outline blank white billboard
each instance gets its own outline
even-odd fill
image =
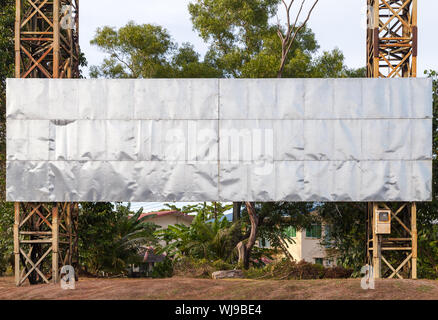
[[[432,83],[430,79],[403,79],[161,79],[139,80],[91,80],[7,79],[7,200],[32,202],[93,201],[389,201],[431,201],[432,169]]]

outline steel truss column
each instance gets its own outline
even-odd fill
[[[15,37],[15,78],[76,78],[80,77],[79,68],[80,49],[79,44],[79,0],[16,0]],[[14,240],[15,272],[16,286],[22,285],[27,278],[31,284],[53,281],[58,282],[60,265],[72,265],[76,268],[78,261],[77,237],[78,217],[78,203],[20,203],[16,202],[15,207]]]
[[[16,0],[15,43],[15,78],[79,78],[79,39],[78,35],[79,25],[79,0]]]
[[[369,207],[368,240],[368,255],[369,263],[373,265],[374,271],[374,278],[392,278],[396,276],[401,279],[406,278],[417,278],[416,262],[417,256],[417,238],[416,215],[416,203],[391,204],[381,203],[371,203]],[[391,220],[391,235],[380,235],[376,234],[374,220],[376,213],[378,209],[390,210]]]
[[[417,17],[417,0],[367,0],[368,6],[367,56],[367,76],[373,78],[412,77],[416,77],[417,73],[417,44],[418,40]]]
[[[368,8],[367,53],[367,77],[374,78],[417,77],[417,47],[418,39],[417,16],[417,0],[367,0]],[[373,221],[377,209],[381,208],[388,209],[396,204],[374,203],[368,203],[367,234],[367,257],[368,263],[373,265],[375,278],[387,277],[391,278],[395,276],[400,278],[405,277],[417,278],[417,242],[416,203],[404,203],[396,210],[391,212],[391,235],[387,237],[376,233]],[[404,216],[404,220],[399,217]]]
[[[77,235],[76,230],[78,215],[78,206],[74,203],[17,203],[15,205],[14,241],[15,267],[15,278],[17,287],[22,284],[28,279],[31,284],[42,283],[49,283],[51,278],[55,283],[59,276],[59,265],[71,265],[75,266],[77,262]]]

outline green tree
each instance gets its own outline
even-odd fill
[[[187,43],[183,43],[182,45],[173,56],[171,62],[172,71],[172,75],[176,78],[218,78],[222,77],[222,72],[219,70],[212,64],[207,61],[200,62],[200,54],[195,51],[193,45]]]
[[[260,0],[242,1],[220,0],[198,0],[188,5],[194,27],[210,47],[202,62],[192,46],[184,44],[179,49],[166,30],[158,26],[129,24],[118,30],[107,27],[98,30],[95,38],[91,42],[109,54],[102,65],[91,69],[91,76],[96,77],[123,78],[178,77],[240,77],[262,78],[278,76],[280,61],[282,65],[281,75],[285,77],[336,77],[359,76],[363,74],[363,70],[350,70],[345,66],[343,53],[338,49],[315,56],[319,47],[312,31],[304,25],[292,26],[289,31],[295,34],[292,41],[287,42],[287,51],[284,59],[284,46],[279,37],[279,31],[287,33],[287,27],[284,31],[270,22],[277,12],[280,0]],[[257,229],[263,225],[266,230],[270,228],[272,236],[279,233],[284,224],[267,223],[268,217],[257,218],[264,205],[254,205],[254,215],[248,214],[247,229],[242,233],[245,237],[241,242],[239,248],[245,247],[244,251],[240,250],[243,265],[248,266],[251,252],[258,235]],[[135,41],[129,40],[141,38],[149,40]],[[300,204],[289,208],[301,209]],[[148,47],[149,43],[153,43],[152,49]]]
[[[14,212],[12,203],[5,202],[6,186],[6,78],[13,77],[14,67],[14,29],[15,1],[11,0],[0,0],[0,275],[5,271],[11,260],[13,249],[13,220]]]
[[[367,236],[366,231],[367,209],[367,203],[324,203],[319,206],[318,211],[320,217],[330,229],[329,234],[323,234],[321,243],[326,247],[326,251],[331,258],[336,259],[338,264],[346,268],[352,268],[355,272],[356,276],[360,275],[361,267],[366,264],[366,246]]]
[[[285,233],[287,228],[292,227],[298,230],[308,227],[318,219],[317,215],[311,214],[315,209],[315,204],[308,202],[266,202],[264,203],[254,203],[249,207],[247,203],[242,211],[242,217],[243,233],[242,238],[237,247],[239,255],[239,264],[246,269],[250,266],[250,262],[253,254],[253,250],[256,239],[261,239],[268,240],[273,248],[282,250],[286,255],[288,254],[285,242],[293,243],[294,240]],[[250,210],[253,210],[252,217]],[[250,238],[253,234],[253,239]]]
[[[159,236],[166,244],[160,251],[165,252],[169,255],[177,259],[183,256],[199,259],[206,259],[212,262],[218,260],[222,260],[228,262],[235,262],[235,248],[242,236],[242,230],[240,222],[233,224],[226,219],[224,213],[231,209],[232,205],[224,205],[220,203],[208,204],[205,203],[187,206],[180,209],[172,205],[168,205],[171,209],[186,213],[197,213],[190,226],[178,224],[156,232]]]
[[[423,202],[417,204],[417,217],[418,239],[418,277],[438,279],[438,184],[438,162],[437,164],[438,149],[438,71],[430,70],[424,73],[433,80],[433,161],[432,198],[432,202]]]
[[[223,72],[224,76],[237,78],[312,77],[345,77],[354,73],[344,66],[344,55],[337,49],[325,52],[319,57],[315,56],[319,48],[314,34],[306,25],[314,6],[307,11],[292,7],[293,1],[268,0],[235,1],[229,0],[197,0],[189,4],[189,10],[194,28],[198,33],[209,45],[209,50],[206,56],[206,60]],[[280,7],[285,7],[289,18],[284,26],[272,23]],[[300,18],[304,19],[303,23],[298,22]],[[313,1],[314,5],[319,1]]]
[[[194,28],[198,33],[209,45],[209,50],[206,56],[206,60],[223,72],[224,76],[237,78],[242,77],[255,78],[294,77],[346,77],[351,75],[360,76],[363,72],[348,69],[344,63],[344,56],[339,49],[324,53],[319,57],[315,56],[319,47],[312,31],[305,26],[318,0],[314,2],[303,24],[298,22],[302,10],[298,7],[295,19],[291,19],[291,9],[294,1],[268,0],[235,1],[229,0],[197,0],[188,5]],[[262,210],[272,205],[246,203],[246,208],[248,227],[245,234],[246,238],[239,243],[238,247],[240,263],[247,268],[249,264],[251,253],[258,235],[258,229],[264,226],[265,233],[269,233],[274,243],[278,243],[277,237],[284,225],[281,219],[269,224],[265,221],[274,221],[275,213]],[[270,23],[278,11],[280,5],[285,6],[287,14],[287,22],[285,27]],[[300,204],[289,205],[289,210],[302,209]],[[267,216],[259,216],[261,212],[265,212]],[[279,203],[279,208],[285,206]]]
[[[277,77],[281,78],[283,75],[284,68],[289,58],[292,46],[295,44],[295,40],[300,33],[300,31],[304,29],[306,25],[309,20],[312,13],[319,1],[320,0],[314,0],[313,4],[309,10],[305,19],[303,23],[299,24],[299,20],[304,8],[305,1],[302,1],[301,5],[294,17],[293,13],[292,8],[295,1],[293,0],[285,1],[287,0],[281,0],[284,7],[287,21],[285,28],[281,27],[279,22],[277,32],[281,42],[281,55],[280,66],[278,70]]]
[[[140,219],[142,209],[135,213],[131,212],[130,207],[119,204],[114,205],[110,203],[82,203],[79,218],[79,246],[80,264],[87,273],[97,274],[100,272],[105,272],[111,274],[119,274],[125,272],[129,264],[137,264],[142,261],[140,254],[141,247],[155,245],[157,240],[154,234],[158,226],[150,222],[146,222],[149,217],[144,217]]]
[[[6,172],[6,93],[6,78],[13,77],[14,73],[14,26],[15,6],[15,2],[11,0],[0,0],[0,198],[1,202],[5,200]]]
[[[273,17],[276,13],[279,0],[255,0],[243,1],[221,0],[198,0],[189,4],[189,10],[194,28],[204,40],[210,44],[209,58],[214,60],[219,69],[225,70],[225,76],[238,77],[242,75],[241,69],[243,65],[249,61],[263,49],[263,39],[269,35],[269,19]]]
[[[94,38],[90,43],[100,49],[108,55],[100,66],[90,66],[90,77],[117,78],[158,78],[217,77],[222,76],[213,66],[205,62],[201,62],[199,54],[194,51],[193,47],[189,44],[185,43],[179,48],[172,40],[167,30],[163,27],[149,24],[138,25],[130,21],[127,25],[118,29],[106,26],[98,29]]]

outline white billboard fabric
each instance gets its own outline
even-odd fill
[[[432,169],[432,82],[428,79],[163,79],[137,80],[87,80],[7,79],[7,200],[32,202],[93,201],[379,201],[431,201]]]

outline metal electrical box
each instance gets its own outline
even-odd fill
[[[390,234],[391,232],[391,214],[390,210],[376,210],[375,219],[375,226],[376,234]]]

